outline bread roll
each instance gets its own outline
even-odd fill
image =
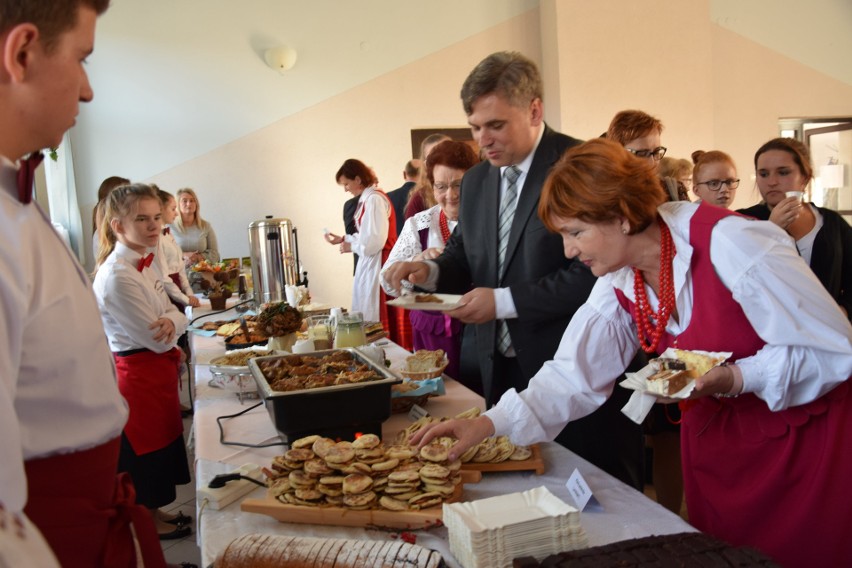
[[[378,568],[412,568],[412,559],[416,559],[416,566],[423,568],[437,568],[441,563],[442,559],[439,553],[401,540],[387,541],[344,539],[326,539],[311,537],[295,537],[279,535],[249,534],[237,538],[228,545],[215,561],[214,568],[360,568],[368,566]]]

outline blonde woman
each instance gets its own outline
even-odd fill
[[[220,261],[218,245],[215,233],[211,225],[200,216],[200,206],[195,192],[189,188],[184,188],[177,191],[177,198],[179,214],[175,219],[171,226],[173,236],[182,249],[185,263],[188,268],[202,260],[214,263]]]

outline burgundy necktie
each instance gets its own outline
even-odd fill
[[[42,152],[35,152],[20,161],[20,167],[17,176],[18,197],[20,202],[26,204],[32,201],[34,177],[34,172],[44,159]]]
[[[149,253],[149,254],[140,258],[137,265],[138,272],[142,272],[145,267],[149,267],[152,263],[154,255],[153,253]]]
[[[165,227],[164,229],[163,227],[162,234],[164,235],[166,235],[170,234],[170,229],[169,227]]]

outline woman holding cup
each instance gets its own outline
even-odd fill
[[[762,145],[757,151],[754,158],[757,177],[757,184],[763,199],[761,203],[737,212],[763,220],[770,220],[785,230],[794,240],[799,253],[814,272],[820,281],[848,317],[852,311],[852,228],[837,212],[802,201],[805,188],[813,177],[813,170],[807,148],[800,142],[791,138],[775,138]]]

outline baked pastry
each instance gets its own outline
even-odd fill
[[[677,393],[685,387],[692,378],[686,370],[662,370],[648,377],[648,382],[649,390],[655,393],[668,396]]]
[[[279,568],[285,566],[291,568],[361,568],[367,566],[374,568],[410,568],[414,566],[422,568],[437,568],[444,562],[438,552],[399,540],[394,541],[382,540],[333,539],[262,534],[249,534],[237,538],[227,545],[214,564],[214,568]]]
[[[439,349],[434,351],[424,350],[417,350],[413,355],[406,357],[406,363],[405,370],[413,372],[426,372],[442,366],[444,362],[445,352]]]
[[[686,364],[686,369],[692,378],[697,378],[704,375],[710,370],[724,361],[723,357],[713,357],[692,351],[673,349],[678,359]]]
[[[416,294],[415,297],[415,302],[420,303],[444,303],[443,300],[433,294]]]

